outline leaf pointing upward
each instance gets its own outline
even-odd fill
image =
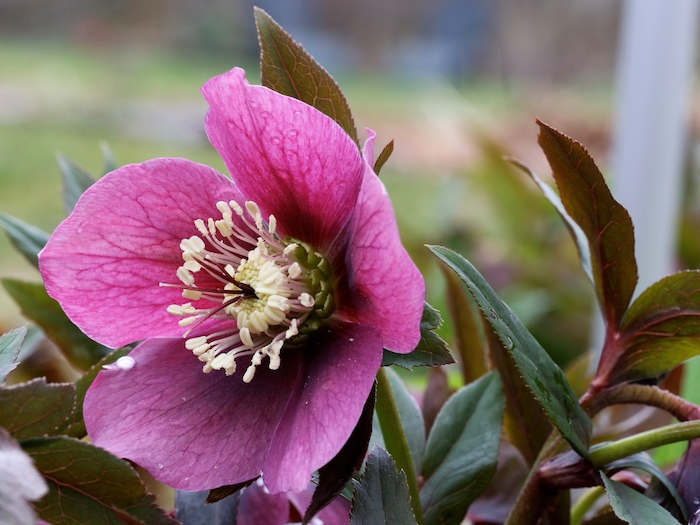
[[[632,221],[627,211],[613,197],[601,173],[585,148],[579,143],[538,120],[540,130],[538,141],[550,164],[564,207],[569,215],[583,231],[589,243],[592,275],[598,301],[608,324],[616,329],[631,300],[638,278],[634,249],[634,235]]]

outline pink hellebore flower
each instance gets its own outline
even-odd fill
[[[238,507],[236,524],[241,525],[285,525],[302,522],[302,518],[311,501],[315,487],[312,483],[304,492],[289,492],[282,494],[271,494],[260,480],[241,491]],[[349,521],[350,509],[350,503],[338,495],[310,521],[310,525],[347,525]]]
[[[302,102],[247,83],[240,68],[206,82],[202,92],[210,106],[205,123],[208,137],[224,160],[232,181],[211,168],[182,159],[164,158],[120,168],[102,178],[82,196],[71,215],[56,230],[40,256],[40,267],[48,292],[87,335],[114,348],[144,339],[125,359],[101,372],[86,395],[83,415],[92,442],[147,469],[156,479],[180,490],[203,490],[262,477],[272,493],[305,490],[311,473],[332,459],[349,437],[361,413],[382,359],[382,348],[405,354],[417,346],[424,298],[424,281],[402,246],[388,195],[372,168],[372,131],[361,155],[353,141],[333,120]]]

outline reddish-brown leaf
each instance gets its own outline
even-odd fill
[[[261,81],[263,85],[277,92],[303,101],[330,117],[342,127],[359,147],[359,142],[353,118],[348,104],[339,86],[329,73],[299,44],[263,10],[256,7],[254,11],[261,52]]]
[[[540,130],[538,141],[550,164],[562,202],[569,216],[579,225],[588,240],[590,250],[591,266],[597,297],[608,325],[612,328],[617,327],[630,302],[638,279],[636,259],[634,253],[634,235],[632,222],[628,213],[613,197],[601,173],[585,148],[579,143],[538,120]]]

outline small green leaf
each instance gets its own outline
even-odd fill
[[[383,149],[380,154],[377,158],[374,164],[374,172],[378,175],[381,169],[388,160],[393,152],[394,148],[394,140],[392,139]]]
[[[129,464],[113,456],[104,450],[81,441],[66,437],[50,437],[22,441],[21,445],[34,461],[35,465],[49,484],[49,493],[34,504],[42,519],[54,525],[68,525],[94,523],[104,525],[121,525],[125,523],[151,525],[178,525],[175,521],[154,503],[155,498],[147,493],[138,475]]]
[[[11,242],[15,247],[33,266],[38,267],[38,254],[49,240],[49,234],[38,228],[13,217],[0,213],[0,226],[5,232]]]
[[[556,364],[522,323],[497,295],[479,272],[462,256],[446,248],[438,246],[428,246],[431,251],[460,277],[474,297],[485,317],[501,340],[505,349],[511,357],[530,390],[542,407],[549,418],[562,435],[583,458],[589,459],[588,447],[592,426],[591,420],[581,407],[563,372]]]
[[[549,162],[561,197],[561,201],[568,214],[579,226],[588,240],[592,271],[597,297],[605,318],[610,326],[617,327],[631,300],[638,278],[634,247],[634,234],[632,222],[628,213],[613,197],[602,175],[589,154],[582,145],[538,120],[540,131],[538,141]]]
[[[82,415],[85,396],[88,389],[98,374],[104,366],[114,362],[121,357],[129,354],[131,348],[119,348],[103,358],[85,372],[75,384],[75,409],[73,418],[62,432],[63,434],[80,439],[87,435]]]
[[[495,373],[490,373],[477,381],[460,389],[448,401],[439,413],[428,438],[422,472],[424,482],[421,492],[421,503],[423,508],[425,525],[457,525],[461,523],[471,502],[488,486],[496,471],[501,432],[501,422],[504,403],[499,376]]]
[[[62,194],[66,213],[71,213],[78,199],[96,180],[85,170],[73,161],[60,154],[58,154],[57,159],[63,182]]]
[[[0,388],[0,425],[12,434],[15,438],[20,440],[54,433],[72,418],[75,405],[75,386],[71,383],[55,383],[47,384],[45,378],[37,378],[30,381],[9,387]]]
[[[602,472],[600,472],[611,506],[616,516],[631,525],[678,525],[679,523],[669,512],[642,494],[627,486],[609,478]]]
[[[668,478],[664,472],[659,468],[648,453],[642,452],[627,457],[610,463],[604,466],[604,470],[606,474],[610,475],[621,470],[632,468],[642,470],[650,474],[654,479],[657,485],[657,491],[660,491],[662,487],[682,514],[684,521],[688,521],[688,514],[685,504],[676,487]]]
[[[635,300],[622,320],[619,337],[616,344],[619,352],[619,356],[609,377],[613,382],[632,381],[656,377],[670,370],[684,361],[700,353],[700,272],[694,270],[681,272],[664,278],[650,286]]]
[[[412,352],[405,354],[400,354],[385,350],[383,356],[382,366],[397,365],[410,370],[417,366],[440,366],[453,363],[454,360],[448,349],[446,344],[435,331],[442,323],[442,319],[438,311],[427,303],[425,303],[420,327],[421,339],[416,348]]]
[[[277,92],[300,100],[322,112],[339,124],[359,147],[359,142],[353,118],[347,102],[339,86],[327,71],[320,65],[278,24],[263,10],[255,8],[254,12],[261,51],[261,81],[263,85]]]
[[[367,465],[360,481],[353,481],[355,488],[350,520],[350,525],[415,525],[416,521],[411,509],[410,499],[404,471],[399,472],[391,456],[383,449],[375,447],[372,451],[367,461]]]
[[[4,382],[8,374],[15,369],[18,363],[18,357],[24,340],[27,334],[27,327],[23,326],[14,329],[0,336],[0,385]]]
[[[80,369],[85,370],[89,368],[103,357],[108,354],[111,350],[90,339],[70,321],[56,301],[48,296],[43,284],[28,283],[11,279],[3,279],[2,283],[6,290],[19,305],[24,316],[36,323],[44,332],[59,348],[70,362]]]

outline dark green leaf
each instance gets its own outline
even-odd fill
[[[45,482],[32,463],[31,458],[22,450],[17,442],[4,430],[0,427],[0,523],[7,525],[18,525],[35,524],[37,521],[31,506],[28,502],[41,498],[48,490]]]
[[[642,494],[627,486],[609,478],[602,472],[600,472],[608,496],[615,515],[630,525],[678,525],[678,521],[666,510]]]
[[[318,470],[318,482],[311,501],[303,517],[302,524],[313,523],[312,518],[344,490],[355,472],[360,470],[367,452],[369,442],[372,432],[372,424],[376,398],[376,385],[372,390],[364,406],[363,411],[349,439],[337,454],[325,465]]]
[[[62,194],[66,213],[71,213],[78,199],[96,180],[85,170],[73,161],[60,154],[58,154],[57,159],[63,182]]]
[[[638,279],[634,248],[634,234],[632,222],[628,213],[613,197],[602,175],[587,151],[582,145],[538,120],[540,131],[538,142],[546,155],[553,172],[562,203],[568,214],[579,226],[588,240],[592,271],[597,297],[605,318],[609,325],[617,327],[630,302]]]
[[[378,175],[381,169],[388,160],[393,152],[394,148],[394,140],[392,139],[383,149],[380,154],[377,158],[374,164],[374,172]]]
[[[69,436],[77,438],[83,438],[87,435],[82,415],[84,399],[87,391],[99,372],[107,365],[126,355],[130,352],[131,348],[122,348],[114,351],[100,360],[83,374],[81,378],[75,383],[75,407],[74,416],[62,433]]]
[[[68,437],[51,437],[22,441],[22,445],[49,484],[49,493],[34,504],[40,517],[54,525],[68,525],[93,523],[103,525],[121,525],[125,523],[137,523],[147,525],[178,525],[175,521],[154,503],[155,498],[147,493],[139,477],[131,466],[102,449]]]
[[[446,295],[449,314],[454,328],[458,358],[465,384],[469,383],[487,373],[486,357],[488,352],[488,346],[483,328],[483,317],[470,294],[467,294],[461,281],[449,267],[441,264],[439,266],[445,278],[446,284]]]
[[[479,305],[486,319],[503,343],[505,349],[511,357],[527,385],[549,418],[562,435],[582,457],[588,458],[588,447],[592,426],[591,420],[578,403],[575,395],[562,371],[510,309],[503,303],[476,268],[459,254],[443,247],[429,246],[430,250],[441,260],[447,264],[465,283]]]
[[[421,411],[415,399],[410,393],[399,375],[393,370],[387,367],[386,371],[397,406],[404,433],[405,433],[413,462],[417,469],[422,463],[426,440],[425,427]]]
[[[17,439],[23,439],[55,433],[59,429],[72,417],[75,404],[75,386],[71,383],[55,383],[47,384],[45,378],[39,378],[10,387],[0,388],[0,426],[6,429]]]
[[[24,315],[41,327],[44,332],[59,348],[71,363],[82,370],[86,370],[110,352],[111,350],[90,339],[70,321],[56,301],[48,296],[43,284],[28,283],[10,279],[3,279],[2,283],[6,290],[19,305]]]
[[[375,447],[372,451],[367,461],[367,465],[360,481],[354,481],[355,489],[350,521],[350,525],[410,525],[416,523],[411,507],[409,493],[404,472],[399,472],[391,456],[383,449]]]
[[[503,425],[509,441],[520,451],[528,465],[532,466],[535,462],[552,429],[551,423],[538,402],[533,396],[531,392],[510,355],[499,338],[494,332],[490,331],[489,337],[490,355],[490,361],[492,365],[499,373],[506,402]]]
[[[175,497],[175,518],[184,525],[236,525],[238,508],[239,496],[240,492],[236,491],[233,496],[225,499],[212,502],[208,500],[208,491],[194,492],[189,492],[177,490]]]
[[[400,354],[384,350],[382,366],[397,365],[410,370],[417,366],[440,366],[454,362],[445,342],[434,332],[442,323],[442,319],[438,311],[425,302],[420,328],[421,334],[421,339],[416,349],[407,354]]]
[[[604,466],[604,470],[606,474],[611,475],[621,470],[632,468],[642,470],[650,474],[665,491],[680,511],[685,521],[689,520],[686,507],[675,485],[670,481],[666,475],[656,464],[648,453],[638,453],[610,463]]]
[[[261,81],[263,85],[277,92],[300,100],[322,112],[331,118],[342,127],[359,147],[359,142],[353,118],[347,102],[339,86],[327,71],[321,66],[286,32],[263,10],[255,8],[255,17],[261,51]]]
[[[617,343],[620,353],[611,376],[613,382],[632,381],[659,376],[686,360],[700,354],[700,271],[685,271],[664,278],[650,286],[634,301],[622,321],[620,338]]]
[[[501,422],[504,403],[499,376],[495,373],[490,373],[477,381],[462,388],[450,398],[439,413],[428,438],[422,470],[424,480],[421,496],[425,525],[457,525],[461,523],[471,502],[485,490],[496,471],[501,432]]]
[[[0,385],[4,382],[7,376],[18,365],[18,357],[24,340],[27,333],[27,327],[23,326],[14,329],[0,336]]]
[[[11,242],[20,253],[34,266],[38,268],[38,254],[49,240],[49,234],[34,226],[26,223],[16,218],[0,213],[0,227],[4,230]]]

